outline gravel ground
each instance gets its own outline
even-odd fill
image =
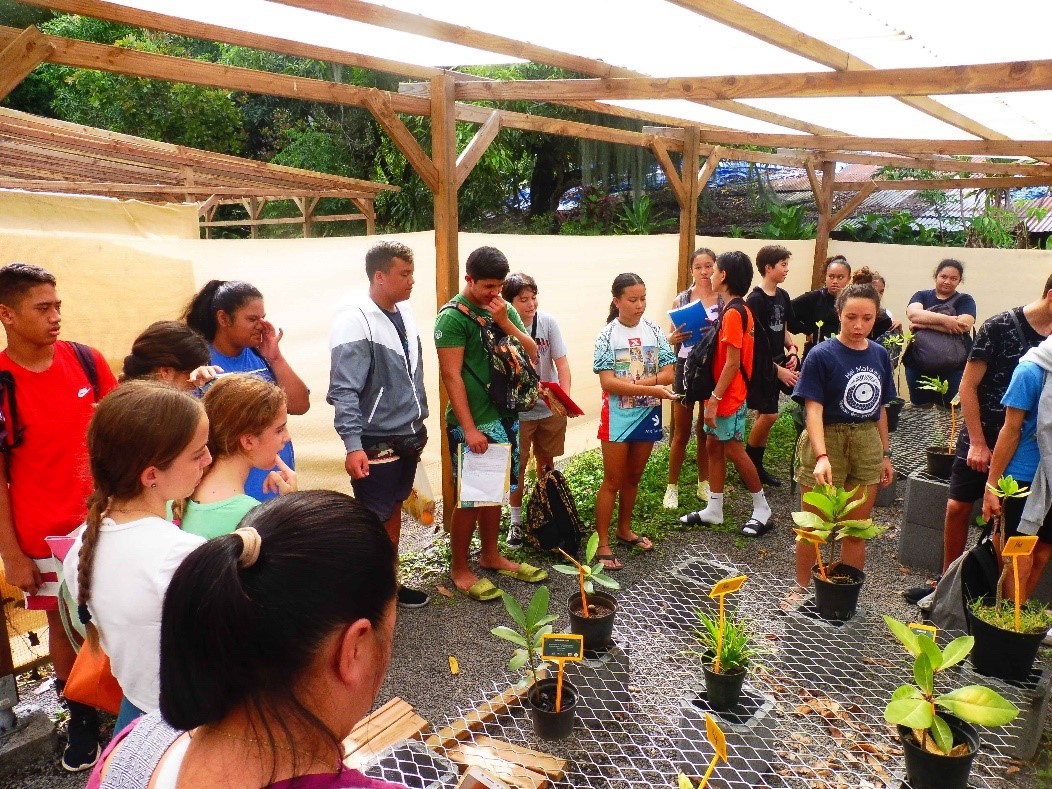
[[[420,610],[400,611],[391,666],[379,697],[381,701],[397,694],[413,705],[435,730],[460,711],[468,700],[480,700],[490,694],[494,683],[505,676],[509,649],[489,633],[490,628],[507,622],[502,604],[479,604],[459,595],[447,598],[435,590],[439,585],[454,589],[448,575],[437,573],[424,563],[415,562],[405,580],[431,591],[434,603]],[[626,565],[617,577],[624,587],[659,575],[698,545],[725,556],[742,567],[786,577],[792,572],[793,535],[790,529],[792,506],[786,485],[769,493],[777,527],[759,540],[749,540],[732,533],[709,531],[670,532],[650,553],[626,556],[626,550],[616,550]],[[901,567],[895,556],[905,482],[899,481],[896,505],[875,510],[875,519],[891,528],[870,543],[862,605],[907,621],[916,618],[918,609],[907,605],[900,595],[902,588],[924,582],[928,574]],[[20,774],[8,786],[30,789],[80,789],[85,778],[65,775],[51,760],[44,760]],[[432,540],[438,547],[445,538],[409,522],[404,525],[403,549],[420,550]],[[553,573],[550,582],[553,612],[566,612],[562,602],[575,590],[574,578]],[[525,602],[532,593],[532,586],[486,573],[503,589]],[[1032,789],[1038,786],[1035,767],[1024,764],[1011,778],[1013,788]],[[448,656],[456,657],[461,667],[458,676],[450,675]],[[51,692],[35,697],[28,688],[23,698],[52,698]],[[557,625],[569,627],[564,614]],[[675,513],[669,513],[669,524],[675,523]],[[739,503],[745,494],[736,493]]]

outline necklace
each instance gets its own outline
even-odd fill
[[[115,513],[132,514],[137,513],[150,515],[151,516],[164,518],[164,515],[158,515],[155,511],[143,508],[108,508],[105,514]]]
[[[257,738],[229,733],[215,728],[209,728],[210,732],[230,739],[253,743],[263,748],[273,745],[281,749],[300,756],[308,755],[310,759],[307,765],[319,764],[325,766],[331,770],[331,764],[326,760],[314,755],[305,754],[299,749],[277,742],[265,742]],[[342,773],[343,769],[342,760],[336,774]]]

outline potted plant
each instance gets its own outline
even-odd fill
[[[569,565],[553,565],[552,569],[563,574],[578,576],[579,591],[572,594],[567,602],[572,633],[584,636],[584,650],[595,652],[606,650],[611,640],[617,604],[612,595],[594,590],[595,583],[613,590],[621,589],[619,583],[606,572],[602,561],[594,563],[599,541],[599,533],[593,533],[585,546],[584,563],[580,563],[562,549],[557,549],[573,564]]]
[[[1021,590],[1015,588],[1015,599],[1004,599],[1003,588],[1011,563],[1010,559],[1002,559],[1002,571],[999,578],[992,607],[986,597],[968,601],[965,610],[969,631],[975,638],[975,648],[971,656],[971,662],[978,673],[1010,681],[1023,681],[1029,676],[1043,640],[1052,622],[1052,617],[1043,604],[1033,601],[1024,605]],[[996,485],[986,486],[1003,502],[1009,498],[1025,498],[1030,492],[1010,476],[1002,476]],[[1002,526],[1003,515],[996,515],[994,531],[998,556],[1002,556],[1005,548],[1004,530]],[[1019,625],[1017,629],[1016,606],[1020,609]]]
[[[841,541],[845,538],[869,539],[883,533],[887,527],[875,525],[872,519],[848,519],[848,515],[865,501],[865,495],[854,500],[858,486],[849,491],[835,486],[818,486],[802,496],[803,502],[815,508],[819,512],[799,511],[791,514],[798,527],[797,540],[805,539],[815,545],[816,561],[811,573],[815,586],[815,603],[820,617],[827,620],[846,621],[854,615],[865,575],[863,570],[840,562]],[[822,544],[826,550],[825,562],[822,556]]]
[[[916,684],[904,684],[895,690],[885,710],[885,720],[896,725],[903,746],[907,781],[912,789],[963,789],[967,787],[972,762],[981,742],[974,724],[992,727],[1006,725],[1020,713],[1015,706],[992,689],[978,685],[972,685],[935,696],[934,681],[938,674],[964,660],[974,645],[974,637],[961,635],[941,650],[928,635],[916,633],[900,621],[884,616],[889,629],[915,659],[913,673]]]
[[[904,372],[903,357],[913,336],[909,330],[904,327],[901,332],[889,333],[882,338],[882,343],[889,354],[896,385],[896,392],[901,394],[906,388],[903,378]],[[890,399],[886,406],[889,431],[896,431],[901,411],[905,404],[905,399],[899,396]]]
[[[563,739],[572,733],[578,696],[576,690],[570,683],[562,681],[561,707],[556,711],[556,678],[540,678],[537,672],[542,636],[552,632],[552,624],[558,616],[548,614],[549,592],[548,587],[542,586],[537,589],[525,611],[511,595],[506,593],[502,596],[506,610],[518,629],[500,625],[490,630],[493,635],[515,644],[516,648],[507,666],[511,671],[527,670],[530,683],[527,696],[535,733],[540,739]]]
[[[693,651],[686,653],[700,659],[704,671],[706,694],[710,708],[715,711],[728,711],[738,705],[749,667],[760,653],[747,622],[735,612],[721,623],[719,615],[711,615],[698,608],[696,612],[700,627],[694,629],[694,633],[701,647],[700,651]]]
[[[926,376],[919,379],[919,388],[940,394],[940,404],[935,405],[932,445],[927,448],[927,472],[933,476],[945,480],[949,479],[953,465],[957,428],[956,408],[959,404],[959,396],[955,396],[949,403],[949,428],[948,441],[945,427],[945,410],[941,405],[949,388],[949,380],[936,376]]]

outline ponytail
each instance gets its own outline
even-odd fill
[[[211,280],[193,297],[184,310],[183,319],[189,327],[202,336],[209,342],[213,342],[218,331],[217,313],[222,310],[230,316],[252,299],[262,299],[262,293],[249,283],[242,281]]]
[[[612,299],[606,322],[610,323],[620,314],[616,304],[616,299],[620,298],[627,288],[636,285],[646,285],[639,275],[632,273],[623,273],[614,278],[611,288]]]
[[[88,509],[78,561],[77,584],[78,595],[77,600],[77,613],[81,624],[88,626],[91,619],[87,604],[90,596],[94,555],[98,540],[102,517],[108,503],[108,498],[97,489],[88,498]],[[89,626],[88,635],[93,643],[97,643],[97,634],[94,626]]]

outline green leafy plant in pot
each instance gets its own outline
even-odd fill
[[[812,579],[815,585],[815,603],[820,617],[828,620],[845,621],[854,615],[865,575],[863,571],[840,561],[841,541],[846,538],[866,540],[882,534],[888,528],[874,524],[872,519],[849,519],[848,515],[864,503],[866,495],[855,499],[859,486],[848,491],[838,486],[817,486],[802,497],[803,502],[815,508],[819,512],[801,511],[791,513],[798,528],[796,541],[805,540],[815,544],[816,563],[812,570]],[[823,546],[826,553],[824,561],[822,554]]]
[[[936,696],[934,686],[937,675],[966,659],[974,644],[974,637],[959,636],[942,649],[926,634],[917,634],[905,624],[888,616],[883,617],[892,633],[915,659],[913,668],[914,684],[903,684],[894,691],[885,710],[885,720],[896,725],[903,745],[907,780],[912,789],[966,789],[973,759],[981,742],[974,724],[990,727],[1002,726],[1015,719],[1020,710],[991,688],[979,685],[971,685]]]
[[[882,344],[888,352],[891,359],[893,373],[896,384],[896,391],[900,393],[905,390],[903,357],[913,337],[908,328],[903,327],[899,332],[886,334],[882,339]],[[887,412],[889,431],[896,431],[901,411],[905,404],[905,399],[899,395],[890,400],[885,407]]]
[[[749,669],[761,652],[747,621],[739,615],[737,610],[723,619],[722,628],[719,615],[712,615],[701,609],[697,609],[696,614],[700,627],[693,629],[701,649],[686,653],[699,659],[703,667],[708,705],[713,711],[728,711],[738,705],[744,683]]]
[[[572,633],[583,635],[584,647],[587,651],[601,651],[607,648],[611,640],[617,604],[615,599],[608,593],[595,591],[596,584],[612,590],[620,590],[620,584],[607,573],[602,563],[594,561],[599,542],[599,533],[593,533],[585,546],[584,562],[580,563],[563,550],[559,550],[572,564],[553,565],[552,569],[560,573],[578,576],[579,591],[571,595],[568,601],[568,608]]]
[[[501,625],[492,629],[492,634],[517,646],[508,664],[509,671],[526,670],[529,684],[527,695],[535,732],[541,739],[563,739],[572,733],[577,697],[576,689],[568,682],[563,682],[560,709],[556,710],[556,678],[541,678],[537,670],[545,665],[539,661],[542,637],[552,631],[552,623],[559,617],[548,613],[550,593],[547,587],[542,586],[537,589],[525,611],[510,594],[505,593],[502,597],[506,609],[517,629]]]
[[[949,479],[952,468],[958,427],[956,409],[960,403],[958,394],[949,402],[948,419],[946,409],[942,405],[949,390],[949,380],[937,376],[920,377],[918,388],[934,392],[940,396],[940,402],[935,405],[932,444],[926,449],[928,473],[940,479]]]
[[[970,600],[965,610],[969,629],[976,641],[970,660],[978,673],[1011,681],[1024,681],[1030,676],[1039,649],[1052,621],[1052,616],[1042,604],[1036,602],[1024,604],[1023,593],[1016,583],[1014,599],[1005,599],[1003,593],[1004,584],[1013,563],[1011,559],[1004,558],[992,605],[987,597]],[[1030,492],[1010,476],[1002,476],[996,485],[987,484],[987,488],[1003,502],[1010,498],[1026,498]],[[1003,556],[1006,545],[1003,524],[1003,515],[996,515],[994,533],[998,555]]]

